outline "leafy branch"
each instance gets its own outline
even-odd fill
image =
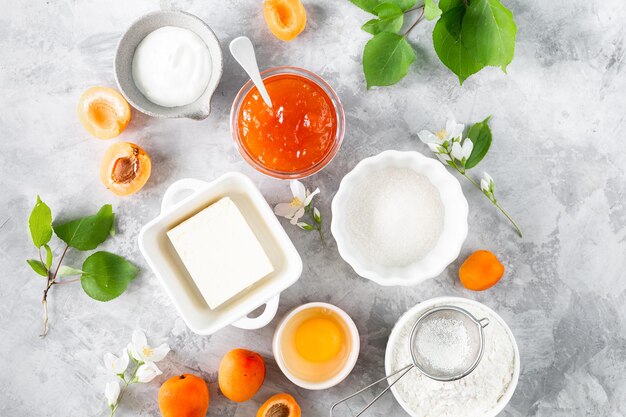
[[[368,89],[374,86],[388,86],[396,83],[406,76],[409,68],[415,60],[415,53],[406,36],[424,19],[432,21],[437,20],[432,35],[434,49],[442,63],[457,75],[461,84],[469,77],[487,66],[501,67],[504,72],[513,59],[517,29],[511,12],[497,0],[424,0],[422,5],[416,6],[417,0],[349,0],[355,5],[377,17],[368,21],[362,26],[363,30],[373,35],[365,46],[363,56],[363,67]],[[408,14],[419,10],[415,20],[404,33],[400,33]]]
[[[29,217],[29,228],[32,241],[38,251],[38,259],[28,259],[27,262],[34,272],[46,279],[46,283],[42,299],[44,317],[42,337],[48,333],[48,295],[53,286],[81,281],[82,287],[86,294],[99,301],[108,301],[118,296],[125,291],[129,283],[134,279],[138,272],[137,268],[120,256],[107,252],[101,251],[91,254],[84,262],[81,269],[65,266],[63,262],[69,249],[73,248],[82,251],[93,250],[106,240],[109,236],[114,234],[114,216],[111,205],[105,205],[94,215],[85,217],[59,224],[53,225],[51,210],[38,196],[37,201]],[[53,232],[64,242],[65,246],[55,268],[53,266],[53,252],[49,245]],[[61,277],[77,276],[81,277],[70,280],[62,281]],[[45,252],[45,262],[42,253],[42,247]]]

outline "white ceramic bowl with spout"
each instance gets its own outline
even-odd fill
[[[441,274],[447,266],[457,258],[468,233],[468,204],[463,194],[459,181],[438,161],[416,152],[405,152],[389,150],[363,160],[341,180],[340,186],[332,202],[332,216],[331,231],[337,243],[338,250],[343,259],[350,264],[357,274],[384,286],[401,286],[414,285]],[[390,267],[377,264],[358,250],[349,226],[348,207],[352,192],[361,184],[364,178],[368,177],[373,173],[390,167],[411,169],[427,178],[438,191],[444,208],[443,219],[443,230],[435,246],[421,259],[406,266]]]

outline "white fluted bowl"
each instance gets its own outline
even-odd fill
[[[399,285],[403,286],[414,285],[441,274],[447,266],[457,258],[468,233],[468,205],[458,180],[437,160],[426,157],[418,152],[405,152],[390,150],[363,160],[342,179],[339,189],[332,202],[332,214],[331,231],[337,243],[339,253],[346,262],[350,264],[357,274],[384,286]],[[361,181],[363,177],[370,175],[373,171],[382,170],[390,167],[411,169],[427,178],[439,192],[444,211],[442,232],[434,248],[421,259],[411,264],[400,267],[390,267],[376,264],[358,251],[348,224],[348,205],[351,193]]]

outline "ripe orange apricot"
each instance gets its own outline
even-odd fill
[[[151,161],[149,156],[142,148],[135,144],[126,142],[119,142],[110,146],[105,153],[101,163],[100,172],[101,181],[110,191],[119,196],[126,196],[134,193],[138,191],[144,186],[151,174]]]
[[[209,406],[210,397],[207,385],[203,379],[192,374],[183,374],[171,378],[164,382],[159,389],[158,398],[158,402],[161,413],[163,417],[205,417]]]
[[[256,417],[301,417],[301,410],[299,405],[291,395],[284,393],[279,393],[269,398],[260,408],[257,413]]]
[[[87,131],[94,136],[101,139],[110,139],[119,135],[127,126],[131,117],[131,110],[129,104],[119,92],[113,89],[105,87],[91,87],[82,94],[79,100],[77,111],[80,122]]]
[[[266,371],[264,362],[260,355],[255,352],[243,349],[234,349],[227,353],[223,358],[220,364],[218,377],[218,381],[221,392],[229,399],[236,402],[243,402],[252,398],[262,385],[265,379]]]
[[[291,41],[303,31],[306,25],[306,11],[300,0],[265,0],[263,8],[266,22],[271,32],[279,39],[286,41]]]
[[[485,290],[495,285],[502,278],[505,268],[491,251],[483,250],[479,250],[470,255],[461,266],[459,270],[459,277],[462,284],[465,288],[476,291],[480,291]]]

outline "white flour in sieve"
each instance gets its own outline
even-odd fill
[[[447,374],[456,374],[461,372],[467,368],[470,352],[470,341],[467,329],[463,323],[459,320],[440,318],[425,321],[423,325],[420,325],[419,329],[415,336],[415,342],[419,356],[428,362],[432,368]]]
[[[490,324],[484,328],[485,341],[483,358],[475,370],[467,376],[459,380],[450,382],[438,382],[425,376],[415,369],[406,374],[392,389],[414,414],[421,417],[477,417],[482,416],[494,408],[507,389],[513,378],[515,355],[512,341],[507,331],[493,314],[475,305],[458,302],[452,304],[467,310],[477,318],[489,317]],[[429,306],[415,312],[405,321],[394,346],[391,346],[391,370],[397,370],[411,363],[409,341],[412,325]]]
[[[444,209],[439,193],[428,178],[410,169],[391,167],[372,172],[353,188],[348,201],[348,226],[354,245],[364,258],[383,266],[405,266],[421,259],[435,246],[442,232]]]

